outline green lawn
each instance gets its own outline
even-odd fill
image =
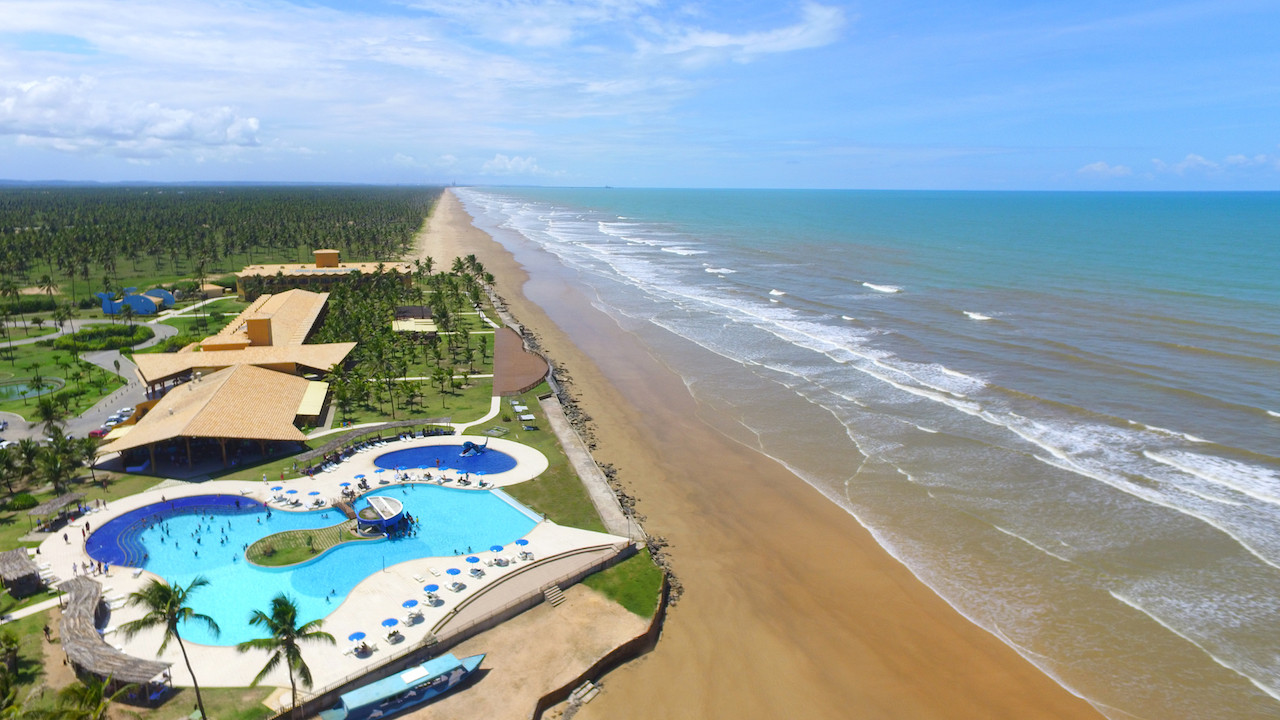
[[[50,322],[38,328],[30,326],[10,326],[8,329],[8,336],[2,339],[5,344],[10,340],[16,341],[53,334],[59,329],[55,323]]]
[[[656,609],[662,584],[663,572],[653,561],[647,549],[642,549],[639,553],[618,564],[587,577],[583,581],[585,585],[601,592],[630,611],[644,618],[651,618]]]
[[[82,393],[76,396],[68,408],[69,415],[77,415],[90,407],[103,397],[113,392],[124,384],[123,380],[112,372],[93,365],[85,361],[76,362],[69,351],[56,350],[45,345],[51,341],[44,340],[32,344],[15,346],[11,349],[5,344],[0,344],[0,374],[11,374],[3,380],[31,380],[37,374],[43,378],[57,378],[65,383],[65,388]],[[28,420],[36,420],[37,398],[0,400],[0,410],[17,413]],[[77,372],[83,373],[77,381]]]
[[[249,547],[246,556],[248,560],[259,565],[277,567],[295,564],[309,560],[330,548],[345,542],[358,542],[366,539],[354,534],[355,520],[347,520],[326,528],[287,531],[270,535],[257,541]]]
[[[509,431],[502,437],[536,448],[548,457],[550,463],[547,470],[535,480],[503,488],[506,492],[527,506],[560,524],[603,532],[605,528],[597,513],[581,481],[571,467],[555,435],[547,425],[544,418],[537,423],[538,430],[528,431],[523,429],[523,423],[515,418],[508,402],[504,398],[502,414],[491,422],[473,429],[472,434],[481,434],[490,427],[501,426]],[[533,390],[519,397],[521,403],[535,409],[535,413],[542,419],[542,413],[537,410],[539,394],[548,393],[548,386],[544,383]]]

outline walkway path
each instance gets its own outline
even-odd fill
[[[102,398],[93,406],[78,416],[69,419],[65,426],[65,433],[78,437],[83,437],[106,422],[107,418],[122,407],[135,407],[146,399],[145,388],[137,379],[134,364],[117,349],[83,353],[81,358],[111,373],[120,375],[126,382],[125,386]],[[29,422],[16,413],[0,412],[0,419],[8,420],[10,424],[4,439],[15,440],[26,438],[44,438],[45,431],[39,422]],[[152,326],[154,337],[136,346],[135,350],[150,347],[178,334],[178,329],[170,325],[158,324]],[[67,323],[70,327],[59,333],[73,332],[89,325],[109,323],[101,320],[72,320]],[[54,335],[37,338],[46,339],[58,336]]]

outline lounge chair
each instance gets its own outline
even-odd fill
[[[478,567],[474,567],[468,572],[471,576],[478,579],[484,576],[485,574],[484,570]]]
[[[425,582],[425,578],[419,574],[415,574],[411,577],[413,577],[415,581],[419,583],[423,583]]]
[[[428,568],[428,569],[432,576],[439,577],[441,576],[441,572],[437,569],[433,567]]]
[[[462,582],[455,581],[449,585],[449,589],[455,593],[460,592],[467,588]]]

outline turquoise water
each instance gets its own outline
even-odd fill
[[[530,531],[537,522],[492,492],[463,490],[424,484],[402,484],[368,493],[395,498],[419,521],[416,535],[400,539],[354,542],[337,546],[307,564],[290,568],[263,568],[244,562],[244,547],[268,535],[287,530],[328,527],[346,519],[340,512],[332,509],[304,512],[264,510],[228,515],[197,511],[180,514],[155,523],[143,519],[132,531],[149,554],[144,566],[170,583],[186,585],[200,574],[211,582],[193,597],[192,607],[216,620],[222,632],[214,638],[200,625],[183,626],[183,639],[210,645],[232,645],[259,635],[246,624],[253,610],[269,608],[271,598],[284,591],[298,602],[299,617],[306,621],[327,616],[360,581],[383,568],[421,557],[455,556],[513,542]],[[94,532],[95,536],[117,531],[108,526]],[[356,502],[357,511],[368,503]],[[464,567],[461,556],[455,565]]]
[[[588,296],[680,375],[722,431],[784,464],[872,530],[877,540],[952,605],[1114,718],[1280,717],[1280,302],[1280,195],[1273,193],[1014,193],[544,189],[462,189],[457,194],[484,229],[516,252],[549,252],[565,281],[589,286]]]

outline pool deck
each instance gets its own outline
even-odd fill
[[[625,537],[561,526],[543,519],[525,537],[529,544],[513,550],[474,552],[481,562],[473,565],[456,556],[420,558],[384,568],[375,567],[325,619],[323,629],[336,637],[337,645],[316,644],[307,647],[304,654],[315,678],[315,693],[419,648],[431,634],[441,638],[503,610],[516,601],[617,555],[631,543]],[[320,491],[327,504],[340,497],[341,481],[355,484],[354,475],[365,474],[373,490],[393,483],[394,471],[374,475],[374,458],[382,453],[419,446],[458,443],[456,435],[393,442],[359,453],[325,474],[282,481],[216,481],[168,484],[113,502],[65,527],[70,543],[56,533],[42,543],[36,563],[48,563],[53,574],[69,580],[72,563],[89,562],[80,531],[87,521],[94,529],[124,512],[177,497],[212,494],[238,495],[269,503],[276,511],[290,510],[271,498],[288,490]],[[239,654],[234,647],[188,645],[194,670],[202,686],[244,687],[249,684],[268,658],[265,653]],[[139,658],[155,659],[162,634],[151,630],[127,641],[114,628],[143,614],[137,608],[124,607],[111,612],[103,635],[107,643]],[[516,469],[484,477],[499,487],[530,480],[545,470],[548,461],[539,451],[494,437],[489,446],[517,458]],[[103,598],[124,597],[155,577],[149,572],[114,566],[107,576],[94,576],[104,587]],[[174,684],[187,686],[192,682],[175,642],[159,658],[171,663]],[[378,649],[363,658],[349,652],[354,644],[346,639],[355,630],[367,633],[366,641]],[[198,591],[192,606],[199,612],[201,605],[217,603],[219,589],[212,585]],[[423,585],[437,583],[442,604],[435,608],[424,603]],[[401,639],[389,641],[380,622],[385,618],[398,618]],[[422,616],[407,625],[404,600],[418,600]],[[263,684],[287,687],[289,680],[283,669],[265,678]],[[447,588],[456,579],[467,587],[456,593]],[[517,550],[532,552],[533,560],[519,560]],[[467,572],[477,566],[485,575],[476,579]],[[463,571],[456,578],[444,572],[453,566]],[[500,557],[507,561],[506,567],[486,564]]]

